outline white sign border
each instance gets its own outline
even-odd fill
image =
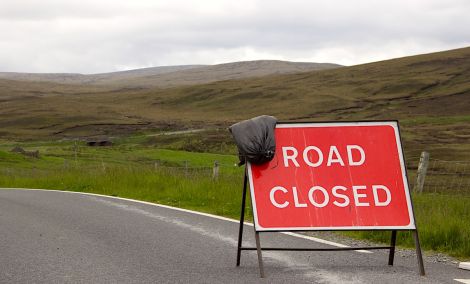
[[[247,161],[247,170],[251,196],[252,202],[255,231],[334,231],[347,230],[351,231],[362,230],[416,230],[414,214],[410,193],[406,170],[402,148],[398,123],[398,121],[359,121],[357,122],[319,122],[297,123],[278,123],[275,128],[295,128],[335,126],[347,127],[350,126],[390,126],[394,129],[397,148],[399,154],[400,164],[407,203],[409,215],[410,223],[404,226],[350,226],[328,227],[284,227],[264,228],[259,224],[254,191],[253,178],[251,168],[251,164]]]

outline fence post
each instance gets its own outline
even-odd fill
[[[188,161],[186,161],[188,160],[184,161],[185,175],[187,178],[188,174]]]
[[[415,186],[413,191],[416,192],[421,193],[423,190],[425,178],[427,171],[429,163],[429,158],[430,156],[428,152],[424,151],[421,154],[421,155],[417,172],[417,177]]]
[[[215,161],[214,163],[213,170],[213,174],[212,178],[215,180],[217,180],[219,176],[219,165],[218,161]]]
[[[103,158],[101,158],[101,164],[103,172],[106,172],[106,166],[103,160]]]
[[[76,139],[74,142],[74,152],[75,164],[77,164],[77,157],[78,147]]]

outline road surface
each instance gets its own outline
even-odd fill
[[[395,266],[387,266],[387,253],[380,251],[369,253],[354,252],[263,252],[266,278],[260,280],[256,252],[244,251],[240,267],[235,267],[238,226],[236,222],[159,206],[107,197],[54,191],[10,190],[0,190],[0,283],[202,283],[416,283],[459,283],[452,279],[470,279],[470,271],[462,270],[453,265],[425,262],[427,277],[417,275],[416,257],[396,257]],[[264,233],[261,237],[262,245],[289,247],[329,247],[324,244],[293,236],[277,233]],[[245,226],[246,245],[254,246],[252,226]]]

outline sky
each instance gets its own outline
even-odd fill
[[[411,55],[470,46],[470,0],[321,0],[290,0],[286,1],[268,0],[35,0],[0,0],[0,72],[45,72],[98,73],[157,66],[200,64],[214,64],[238,61],[266,59],[311,62],[326,62],[351,65]]]

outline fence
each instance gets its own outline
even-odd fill
[[[173,171],[180,173],[183,173],[188,178],[196,176],[205,176],[212,177],[212,179],[217,180],[221,174],[227,175],[228,174],[233,174],[233,170],[238,167],[235,165],[221,164],[217,161],[214,161],[213,167],[196,166],[192,166],[186,161],[183,166],[173,166],[161,165],[157,162],[154,163],[155,170],[163,170],[161,169]]]
[[[453,194],[470,194],[470,161],[449,161],[431,158],[427,152],[423,152],[419,160],[419,164],[414,179],[409,182],[414,184],[412,187],[414,192],[427,192]]]
[[[407,157],[407,166],[409,177],[410,186],[413,191],[418,193],[423,192],[434,193],[457,194],[470,194],[470,161],[449,161],[432,158],[427,152],[423,152],[420,158],[414,157]],[[195,166],[186,161],[178,165],[170,165],[155,161],[154,166],[155,171],[167,171],[178,174],[185,178],[204,177],[209,177],[217,181],[220,177],[227,178],[239,178],[242,174],[242,169],[233,164],[222,164],[215,160],[212,166]],[[30,169],[18,169],[0,168],[0,174],[7,176],[15,176],[19,174],[25,175],[27,173],[35,175],[47,172],[47,170],[34,167]],[[98,172],[105,172],[109,166],[105,162],[101,161],[94,165],[87,165],[87,169],[94,169]],[[70,163],[65,159],[62,170],[74,169],[75,163]],[[151,171],[152,165],[147,164]],[[131,172],[132,165],[129,169]]]
[[[422,152],[421,157],[407,157],[407,166],[409,177],[410,187],[415,192],[425,192],[453,194],[470,194],[470,161],[449,161],[431,158],[428,152]],[[181,165],[173,166],[165,165],[156,160],[154,167],[156,171],[168,171],[180,174],[187,178],[206,176],[216,180],[221,176],[227,177],[230,176],[240,177],[240,171],[236,165],[232,164],[222,164],[215,160],[212,167],[206,166],[195,166],[186,161]],[[101,163],[104,170],[106,168],[105,164]]]
[[[423,152],[420,158],[407,158],[407,167],[409,171],[409,180],[411,189],[415,192],[425,192],[453,194],[470,194],[470,161],[449,161],[431,158],[428,152]],[[235,165],[220,164],[215,160],[213,167],[198,167],[190,166],[188,162],[184,163],[184,166],[171,167],[169,166],[160,166],[155,162],[155,169],[165,169],[177,172],[182,173],[189,178],[202,175],[218,179],[220,175],[234,174]]]

